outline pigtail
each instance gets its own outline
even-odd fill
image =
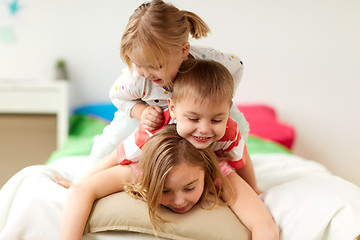
[[[190,33],[194,39],[199,39],[203,37],[207,37],[207,34],[210,33],[210,30],[208,26],[199,16],[194,13],[187,11],[183,10],[180,12],[182,12],[185,18],[189,24],[190,32]]]

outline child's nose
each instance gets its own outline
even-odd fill
[[[144,77],[148,79],[152,79],[153,75],[151,71],[149,70],[145,70],[143,71],[144,73]]]
[[[185,201],[185,200],[184,196],[180,193],[176,193],[174,197],[173,202],[175,206],[182,206]]]
[[[199,128],[200,133],[208,133],[210,130],[210,123],[209,125],[208,121],[201,121],[199,124],[198,128]]]

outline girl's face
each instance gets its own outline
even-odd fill
[[[176,119],[177,124],[176,125],[177,131],[180,136],[186,139],[197,149],[203,149],[209,146],[210,144],[219,140],[224,136],[228,119],[230,115],[230,107],[228,101],[223,101],[215,103],[205,100],[203,102],[195,101],[190,98],[184,98],[177,102],[176,105],[172,99],[168,100],[171,118]]]
[[[139,75],[144,77],[150,80],[155,84],[160,87],[166,87],[168,78],[170,78],[168,81],[172,82],[175,78],[182,63],[182,62],[188,58],[189,51],[190,47],[189,43],[187,43],[181,48],[175,48],[165,55],[167,63],[166,72],[163,63],[160,62],[160,68],[155,68],[144,61],[143,51],[141,49],[135,50],[130,54],[128,56],[134,65],[136,71]]]
[[[192,164],[186,161],[181,161],[179,164],[175,165],[172,169],[168,174],[165,180],[163,192],[159,203],[175,212],[180,213],[184,213],[190,210],[198,201],[202,195],[204,187],[204,171],[202,167]]]

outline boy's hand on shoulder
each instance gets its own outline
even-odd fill
[[[141,115],[141,124],[143,125],[145,129],[149,131],[153,131],[157,129],[162,126],[164,120],[163,116],[163,112],[161,108],[160,107],[155,105],[156,106],[149,106],[144,109]]]

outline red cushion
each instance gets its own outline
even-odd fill
[[[277,118],[274,108],[267,105],[245,105],[237,104],[237,106],[244,115],[250,126],[250,132],[249,134],[253,135],[274,141],[281,144],[291,150],[295,137],[295,131],[293,127],[287,124],[280,122]]]

